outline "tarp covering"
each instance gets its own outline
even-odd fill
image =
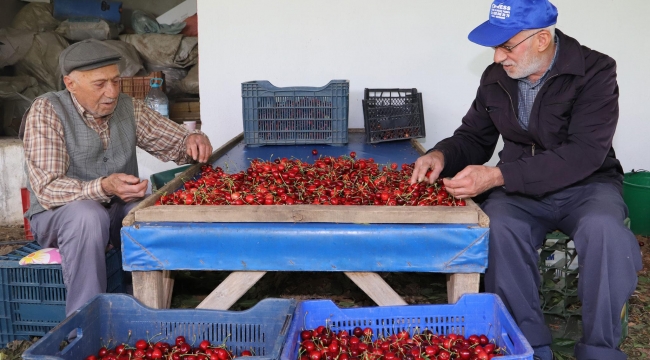
[[[198,38],[194,37],[186,37],[182,35],[152,34],[121,34],[119,39],[133,45],[142,56],[145,62],[149,66],[183,68],[195,65],[198,61]]]
[[[375,272],[388,271],[460,273],[483,273],[487,265],[488,237],[489,229],[470,225],[410,224],[358,224],[298,223],[137,223],[122,229],[123,268],[127,271],[178,270],[300,271],[368,271]]]

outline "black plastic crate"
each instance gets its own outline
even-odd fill
[[[554,338],[570,339],[577,341],[582,335],[582,318],[581,313],[582,305],[578,297],[578,279],[579,275],[578,266],[579,258],[572,239],[567,235],[559,231],[554,231],[546,235],[546,239],[539,251],[540,259],[538,264],[542,282],[540,289],[540,302],[545,318],[551,329]],[[628,336],[628,311],[629,303],[626,303],[621,312],[621,342]],[[629,218],[624,223],[629,229],[630,223]]]
[[[363,107],[366,143],[374,143],[415,138],[421,138],[426,136],[422,99],[422,94],[415,89],[365,89],[364,94]]]

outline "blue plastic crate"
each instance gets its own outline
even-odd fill
[[[244,143],[249,146],[272,145],[319,144],[341,145],[348,143],[349,84],[348,80],[333,80],[323,87],[277,87],[266,81],[253,81],[242,83],[242,97],[244,132]]]
[[[19,265],[19,260],[25,256],[42,249],[36,242],[32,242],[6,255],[0,257],[0,347],[4,347],[8,343],[14,340],[28,340],[35,336],[42,336],[65,318],[65,304],[67,292],[63,280],[61,265]],[[121,265],[121,253],[115,248],[106,253],[107,283],[108,292],[123,292],[123,271]]]
[[[206,340],[216,344],[224,343],[237,356],[244,350],[252,350],[254,356],[250,360],[278,359],[288,331],[296,304],[295,300],[283,299],[264,299],[249,310],[241,311],[202,310],[190,309],[157,310],[146,307],[129,295],[100,294],[93,299],[25,351],[22,356],[26,360],[49,359],[64,359],[77,360],[96,353],[110,338],[113,344],[128,342],[132,347],[138,339],[148,339],[156,335],[153,341],[165,341],[172,344],[177,336],[184,335],[190,344]],[[63,350],[59,350],[61,342],[76,328],[78,336],[73,340]]]
[[[314,329],[321,325],[329,327],[333,331],[346,330],[351,333],[355,327],[370,327],[375,335],[387,337],[405,329],[412,334],[428,329],[437,334],[447,334],[454,333],[466,336],[473,334],[484,334],[491,339],[495,339],[498,346],[508,349],[508,355],[498,358],[503,360],[532,359],[533,350],[518,328],[499,297],[493,294],[465,294],[455,304],[445,305],[416,305],[375,307],[340,309],[331,300],[322,300],[304,301],[298,304],[294,316],[281,357],[282,360],[293,360],[297,359],[301,331],[305,329]]]

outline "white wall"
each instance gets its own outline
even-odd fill
[[[313,0],[198,0],[199,26],[201,108],[203,129],[210,137],[215,148],[242,131],[241,83],[250,80],[268,80],[277,86],[322,86],[332,79],[350,79],[350,127],[364,127],[361,103],[364,88],[414,87],[423,93],[427,136],[423,143],[428,149],[440,140],[451,135],[473,100],[481,72],[492,62],[492,51],[467,41],[467,34],[476,26],[487,19],[490,0],[411,0],[407,1],[383,0],[331,0],[326,2]],[[625,171],[642,168],[650,169],[650,123],[645,109],[650,101],[647,85],[650,80],[650,47],[645,24],[650,10],[650,0],[553,0],[559,11],[558,28],[588,46],[617,59],[620,91],[620,119],[614,145]]]
[[[24,169],[24,154],[22,141],[15,139],[2,138],[0,141],[0,225],[19,225],[23,223],[22,206],[22,202],[20,189],[26,186],[27,178]]]

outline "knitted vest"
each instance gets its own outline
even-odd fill
[[[50,101],[63,126],[66,149],[70,159],[70,164],[65,176],[83,181],[88,181],[116,173],[123,173],[138,176],[138,168],[136,154],[136,128],[132,98],[120,93],[117,106],[109,122],[110,141],[105,151],[98,133],[86,125],[84,120],[75,107],[70,94],[67,90],[57,92],[52,92],[42,95]],[[45,211],[38,201],[29,181],[26,182],[30,193],[30,207],[25,216],[30,220],[32,215]],[[28,110],[23,119],[23,124],[27,115]]]

